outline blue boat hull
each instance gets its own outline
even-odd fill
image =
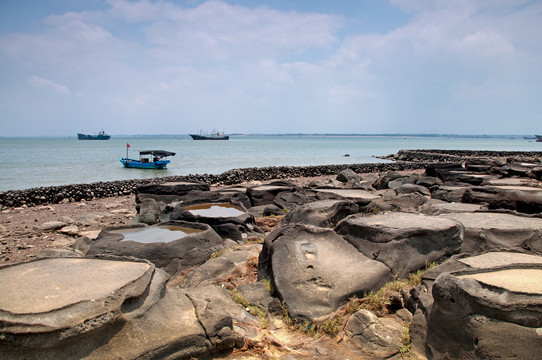
[[[129,168],[152,169],[166,169],[167,164],[171,162],[168,160],[163,160],[152,162],[142,162],[139,160],[123,158],[120,159],[120,160],[125,168]]]

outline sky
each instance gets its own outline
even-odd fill
[[[542,134],[542,1],[512,0],[315,0],[136,0],[3,0],[0,4],[0,136],[75,136],[76,132],[95,133],[102,129],[113,135],[154,134],[183,134],[216,129],[227,133],[264,134],[289,133],[433,134]]]

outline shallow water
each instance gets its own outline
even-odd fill
[[[162,242],[166,243],[177,240],[194,233],[202,232],[202,230],[178,226],[160,226],[158,227],[151,227],[139,229],[119,230],[115,230],[110,232],[124,235],[124,238],[120,241],[133,241],[141,243],[151,243]]]
[[[337,136],[231,136],[229,141],[195,141],[187,136],[154,136],[114,137],[104,141],[79,141],[76,137],[56,138],[0,138],[0,191],[59,185],[194,174],[217,174],[237,168],[276,166],[299,166],[370,163],[387,162],[375,157],[393,154],[402,149],[433,149],[542,151],[542,143],[520,138],[467,138],[419,137]],[[130,144],[129,157],[137,157],[139,150],[159,149],[176,152],[176,156],[168,158],[171,162],[166,170],[152,170],[124,168],[119,158],[127,156],[126,143]]]
[[[245,214],[243,211],[231,204],[223,203],[221,204],[204,204],[196,205],[185,207],[185,209],[194,215],[204,217],[210,218],[225,217],[236,217]]]

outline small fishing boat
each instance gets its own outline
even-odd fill
[[[111,136],[107,134],[102,130],[96,135],[90,135],[79,133],[77,135],[79,140],[106,140],[110,139]]]
[[[166,169],[167,165],[171,161],[163,158],[170,156],[175,156],[176,153],[168,151],[162,150],[149,150],[139,151],[139,159],[132,159],[128,157],[129,144],[127,144],[127,155],[125,158],[121,158],[120,160],[125,168],[155,169]]]
[[[223,132],[219,132],[215,130],[214,132],[208,133],[201,131],[197,134],[189,134],[192,138],[194,140],[229,140],[229,136],[224,134]]]

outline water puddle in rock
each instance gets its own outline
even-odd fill
[[[142,243],[148,243],[163,242],[165,243],[180,239],[188,235],[195,233],[202,232],[202,230],[179,226],[161,226],[157,227],[152,227],[140,229],[117,230],[111,232],[121,234],[125,237],[121,241],[132,241]]]
[[[245,214],[243,211],[231,204],[225,203],[218,204],[204,204],[189,206],[185,208],[189,212],[194,215],[199,216],[211,218],[216,217],[236,217]]]

